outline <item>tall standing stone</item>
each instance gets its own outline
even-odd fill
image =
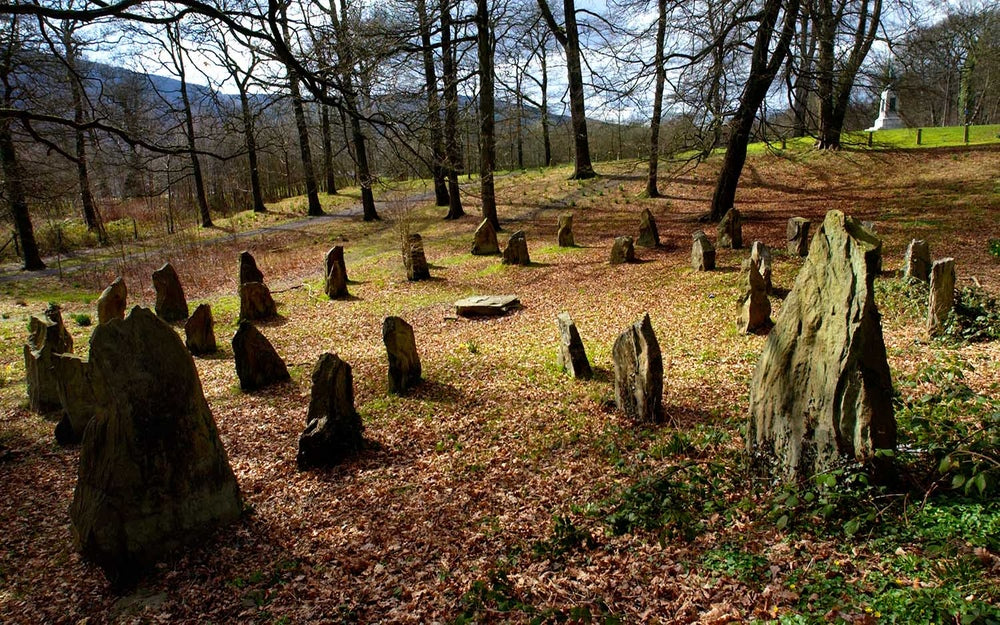
[[[112,319],[123,319],[125,315],[127,302],[127,288],[125,283],[121,277],[118,277],[102,292],[97,301],[98,325],[106,323]]]
[[[663,367],[660,349],[647,312],[641,320],[630,327],[615,341],[612,354],[615,374],[615,401],[618,408],[624,411],[628,417],[639,422],[657,423],[663,420],[662,398]]]
[[[276,304],[268,287],[260,282],[248,282],[240,285],[239,289],[240,303],[240,320],[254,321],[271,319],[277,316]]]
[[[411,325],[399,317],[391,316],[384,320],[382,331],[383,341],[387,351],[388,363],[388,389],[390,393],[401,395],[406,394],[408,390],[418,385],[421,380],[421,363],[417,352],[414,333]]]
[[[214,322],[210,305],[203,303],[196,307],[194,312],[185,324],[185,344],[192,355],[202,355],[217,352],[217,343],[214,331]]]
[[[474,255],[492,255],[499,254],[500,250],[496,232],[492,224],[488,219],[484,219],[477,228],[474,234],[471,252]]]
[[[55,429],[55,438],[60,445],[76,444],[82,440],[86,427],[106,400],[106,394],[98,386],[89,361],[73,354],[55,354],[52,361],[57,381],[57,387],[62,410],[62,417]]]
[[[727,211],[719,223],[717,229],[717,247],[721,248],[742,249],[743,245],[742,234],[742,217],[740,211],[734,207]]]
[[[767,339],[753,375],[750,390],[750,422],[747,438],[748,449],[774,462],[780,475],[791,480],[808,477],[848,460],[866,463],[876,459],[876,450],[895,448],[896,428],[892,404],[892,387],[879,314],[874,301],[874,280],[881,253],[881,241],[853,219],[834,209],[829,212],[812,242],[806,259]],[[876,479],[885,479],[885,467],[875,463]]]
[[[711,242],[706,234],[703,231],[699,230],[692,234],[692,243],[691,262],[692,268],[696,271],[714,271],[716,264],[716,252]]]
[[[635,262],[635,251],[632,237],[628,236],[620,236],[615,238],[611,250],[609,263],[612,265]]]
[[[342,246],[335,246],[327,252],[325,259],[325,292],[330,299],[345,298],[349,296],[348,289],[348,280],[344,255],[344,251]]]
[[[750,259],[756,263],[765,285],[765,289],[767,294],[773,293],[772,275],[772,256],[767,246],[760,241],[754,241],[751,247]]]
[[[52,304],[40,315],[33,315],[29,322],[29,338],[23,349],[29,407],[32,411],[43,413],[59,410],[61,406],[58,389],[57,373],[54,369],[53,359],[58,354],[73,353],[73,341],[63,322],[60,307]]]
[[[931,257],[928,243],[924,240],[913,239],[909,244],[906,251],[904,259],[904,278],[926,282],[930,279],[931,265]]]
[[[236,370],[242,391],[253,391],[277,383],[289,380],[290,376],[284,361],[278,354],[268,339],[250,323],[244,320],[240,322],[237,330],[232,339]]]
[[[807,219],[800,217],[793,217],[788,220],[786,228],[786,243],[788,253],[794,256],[805,257],[809,251],[809,233],[811,222]]]
[[[954,304],[954,295],[956,279],[955,263],[953,258],[945,258],[934,261],[930,273],[930,289],[927,327],[932,336],[938,335],[943,332],[947,318]]]
[[[740,332],[747,334],[765,332],[771,328],[773,324],[770,318],[771,306],[767,294],[766,283],[759,270],[757,262],[751,257],[745,264],[744,292],[738,303],[739,312],[738,327]]]
[[[560,214],[558,220],[557,243],[559,247],[575,247],[575,240],[573,232],[573,213]]]
[[[238,519],[242,509],[240,492],[200,383],[195,365],[176,332],[146,309],[136,307],[124,321],[96,326],[91,340],[90,361],[98,386],[107,388],[106,396],[98,407],[98,414],[86,429],[80,453],[78,479],[70,511],[74,544],[86,557],[96,562],[112,582],[128,582],[135,573],[174,549],[208,535],[217,528]]]
[[[257,266],[255,259],[249,251],[243,250],[239,256],[239,285],[251,282],[255,282],[264,283],[264,276]]]
[[[407,252],[404,258],[404,262],[407,272],[407,277],[409,281],[430,280],[430,275],[429,268],[424,251],[421,234],[410,234],[407,239]]]
[[[640,246],[650,248],[654,248],[660,246],[660,240],[656,222],[650,210],[647,208],[641,213],[640,218],[639,236],[635,243]]]
[[[530,265],[530,259],[525,235],[523,231],[516,231],[509,239],[506,247],[503,251],[502,264],[508,264],[526,266]]]
[[[186,319],[189,313],[185,295],[177,273],[169,262],[152,273],[152,281],[156,293],[155,308],[156,314],[165,321],[174,322]]]
[[[319,357],[312,371],[312,388],[305,429],[300,437],[297,461],[299,469],[335,465],[364,447],[362,420],[355,409],[352,372],[350,366],[335,354],[325,353]]]
[[[560,336],[560,342],[557,360],[559,367],[570,375],[577,379],[590,379],[593,375],[592,369],[586,354],[585,349],[575,323],[567,312],[560,312],[557,317],[557,324]]]

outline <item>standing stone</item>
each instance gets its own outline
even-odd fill
[[[286,366],[267,338],[248,321],[244,320],[240,322],[237,330],[232,339],[236,370],[242,391],[251,391],[291,379]]]
[[[411,325],[399,317],[389,316],[384,321],[382,331],[383,341],[387,351],[388,361],[388,389],[390,393],[401,395],[406,394],[408,390],[419,384],[421,380],[421,363],[417,352],[414,333]]]
[[[355,409],[352,373],[350,365],[340,359],[336,354],[324,353],[318,359],[313,369],[311,394],[305,429],[300,436],[297,463],[300,469],[334,465],[363,448],[364,444],[362,421]]]
[[[73,341],[62,320],[60,307],[52,303],[41,315],[33,315],[29,322],[29,338],[23,349],[29,407],[33,411],[41,413],[52,412],[61,408],[57,382],[57,374],[54,368],[53,360],[56,355],[73,352]]]
[[[639,235],[636,244],[643,247],[652,248],[660,246],[660,240],[656,223],[651,211],[647,208],[640,214],[640,220]]]
[[[407,241],[407,254],[403,260],[407,270],[407,277],[409,281],[417,281],[430,279],[430,273],[423,247],[421,234],[409,234]]]
[[[240,285],[239,289],[240,301],[240,319],[250,321],[271,319],[277,316],[276,304],[267,286],[259,282],[248,282]]]
[[[242,251],[239,256],[239,285],[251,282],[255,282],[264,283],[264,276],[257,266],[255,259],[249,251]]]
[[[754,261],[757,265],[764,282],[766,293],[770,295],[773,291],[772,274],[772,257],[768,248],[765,244],[759,241],[755,241],[751,247],[750,260]]]
[[[530,259],[525,235],[523,231],[516,231],[509,239],[506,247],[503,252],[502,263],[507,264],[526,266],[530,265]]]
[[[610,255],[610,264],[613,265],[635,262],[635,254],[632,236],[620,236],[615,238]]]
[[[928,243],[923,240],[913,239],[909,244],[906,251],[904,261],[904,278],[926,282],[930,279],[931,265],[931,258]]]
[[[557,317],[557,324],[560,335],[560,343],[557,361],[560,368],[576,379],[590,379],[593,375],[592,368],[586,355],[585,349],[575,323],[567,312],[560,312]]]
[[[717,247],[721,248],[742,249],[743,245],[742,236],[742,217],[740,211],[734,207],[725,213],[717,228]]]
[[[160,318],[168,322],[174,322],[186,319],[188,315],[188,308],[185,296],[178,276],[172,265],[168,262],[159,269],[153,272],[152,277],[153,286],[156,292],[155,311]]]
[[[809,233],[811,222],[807,219],[800,217],[792,217],[787,221],[786,233],[787,249],[788,253],[794,256],[805,257],[809,251]]]
[[[758,268],[758,263],[751,257],[745,264],[745,279],[744,292],[738,303],[740,314],[738,321],[738,328],[741,333],[749,334],[765,332],[771,328],[773,324],[770,318],[771,306],[767,295],[766,284]]]
[[[112,319],[123,319],[125,315],[127,298],[127,288],[125,283],[121,277],[118,277],[102,292],[97,301],[98,325],[106,323]]]
[[[492,225],[488,219],[484,219],[475,232],[471,252],[474,255],[490,255],[499,254],[500,250],[496,232]]]
[[[932,337],[943,333],[945,323],[954,303],[954,294],[956,279],[955,263],[953,258],[946,258],[934,261],[930,273],[930,289],[927,327]]]
[[[875,304],[873,284],[882,242],[855,220],[832,209],[814,237],[808,255],[766,341],[751,381],[748,449],[775,463],[780,476],[795,481],[839,465],[844,460],[866,463],[876,459],[876,450],[895,448],[896,428],[892,404],[892,387],[879,314]],[[875,464],[876,479],[884,479],[886,467]]]
[[[557,243],[559,247],[575,247],[575,241],[572,228],[573,224],[573,213],[567,213],[559,216],[558,222]]]
[[[106,400],[106,394],[98,387],[89,362],[78,356],[71,354],[58,354],[53,357],[53,366],[57,381],[57,388],[63,415],[55,429],[55,438],[60,445],[78,444],[82,439],[86,427]]]
[[[342,246],[335,246],[327,252],[325,259],[325,266],[326,270],[325,283],[325,292],[330,299],[345,298],[349,296],[347,285],[348,281],[344,256],[344,251]]]
[[[657,423],[663,420],[662,399],[663,367],[660,349],[647,312],[641,320],[629,328],[615,341],[612,354],[615,374],[615,401],[618,408],[624,411],[629,418],[640,422]]]
[[[217,351],[217,344],[214,332],[214,324],[210,304],[200,304],[185,324],[185,344],[191,354],[196,355],[210,354]]]
[[[176,332],[147,309],[135,307],[124,321],[96,326],[91,340],[90,363],[98,386],[108,390],[85,434],[80,452],[78,479],[70,511],[74,546],[101,567],[112,583],[130,582],[138,572],[181,545],[190,543],[239,518],[242,508],[239,489],[202,390],[195,365]]]
[[[715,269],[716,252],[709,239],[703,231],[699,230],[692,234],[693,243],[692,245],[691,260],[692,268],[696,271],[711,271]]]

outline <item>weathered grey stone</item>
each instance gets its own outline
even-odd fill
[[[758,263],[751,257],[745,264],[744,292],[738,303],[739,312],[738,327],[740,332],[748,334],[766,332],[774,325],[770,318],[771,306],[767,295],[766,284],[758,268]]]
[[[592,369],[586,354],[585,349],[575,323],[567,312],[560,312],[557,317],[557,324],[560,335],[560,343],[557,360],[559,367],[570,375],[577,379],[590,379],[593,375]]]
[[[663,420],[662,400],[663,368],[660,348],[647,312],[641,320],[630,327],[615,341],[612,354],[615,374],[615,401],[618,408],[624,411],[627,417],[640,422],[657,423]]]
[[[523,231],[516,231],[508,240],[506,248],[503,251],[502,263],[505,264],[526,266],[530,265],[530,259],[525,235]]]
[[[152,281],[156,293],[155,308],[156,314],[165,321],[174,322],[186,319],[189,313],[185,295],[177,273],[169,262],[152,273]]]
[[[240,301],[240,319],[251,321],[272,319],[277,316],[276,304],[267,286],[259,282],[248,282],[240,285],[239,289]]]
[[[613,265],[635,262],[636,259],[632,236],[620,236],[615,238],[611,249],[610,258],[610,264]]]
[[[305,429],[300,437],[297,462],[300,469],[335,465],[364,447],[362,420],[355,409],[352,373],[350,365],[340,359],[336,354],[324,353],[318,359],[313,369],[311,394]]]
[[[575,247],[575,240],[573,232],[573,214],[569,213],[565,213],[560,215],[558,219],[557,244],[560,247]]]
[[[790,255],[802,257],[807,255],[809,251],[809,233],[811,222],[807,219],[800,217],[792,217],[787,221],[786,234],[787,250]]]
[[[185,324],[185,344],[191,354],[196,355],[210,354],[217,351],[217,344],[214,332],[214,321],[209,304],[200,304]]]
[[[500,250],[496,232],[491,223],[488,219],[484,219],[475,231],[471,252],[474,255],[492,255],[499,254]]]
[[[97,301],[97,307],[98,325],[106,323],[112,319],[123,319],[125,315],[127,302],[127,288],[125,283],[121,277],[118,277],[102,292]]]
[[[134,573],[179,546],[198,539],[239,518],[242,508],[239,490],[201,386],[195,365],[175,331],[146,309],[135,307],[124,321],[96,326],[91,340],[90,363],[97,387],[108,389],[95,417],[86,428],[80,453],[78,481],[70,511],[74,543],[84,556],[96,562],[112,582],[129,582]]]
[[[239,285],[251,282],[255,282],[264,283],[264,276],[257,266],[255,259],[249,251],[243,250],[239,256]]]
[[[327,252],[325,259],[326,274],[325,281],[325,292],[330,299],[345,298],[349,296],[348,287],[348,280],[344,255],[344,251],[342,246],[335,246]]]
[[[33,315],[29,321],[29,338],[23,349],[25,365],[26,383],[30,409],[35,412],[46,413],[59,410],[61,406],[58,390],[57,377],[53,363],[54,355],[73,352],[73,341],[62,320],[60,307],[52,304],[40,315]]]
[[[241,321],[232,340],[236,371],[243,391],[253,391],[277,383],[289,380],[290,376],[284,361],[277,353],[268,339],[247,320]]]
[[[931,264],[931,257],[928,243],[923,240],[913,239],[909,244],[906,251],[904,259],[904,278],[926,282],[930,280]]]
[[[927,328],[932,336],[938,335],[943,332],[947,318],[954,305],[954,294],[956,279],[955,263],[953,258],[944,258],[933,262],[930,273],[930,289]]]
[[[520,300],[515,296],[505,295],[497,296],[474,296],[455,301],[456,314],[465,317],[494,316],[501,316],[520,307]]]
[[[742,249],[743,245],[742,234],[742,217],[740,211],[734,207],[727,211],[719,223],[717,229],[717,247],[721,248]]]
[[[649,209],[644,209],[640,216],[639,236],[635,243],[640,246],[650,248],[654,248],[660,246],[660,240],[655,219]]]
[[[383,341],[387,351],[388,363],[388,389],[390,393],[402,395],[421,382],[421,365],[416,346],[414,333],[411,325],[399,317],[391,316],[384,320],[382,331]]]
[[[706,234],[703,231],[699,230],[692,234],[692,245],[691,260],[692,268],[696,271],[711,271],[715,269],[716,263],[716,253],[714,248]]]
[[[895,448],[896,428],[892,405],[892,387],[879,315],[875,304],[873,284],[882,242],[856,221],[835,210],[829,212],[811,244],[808,256],[766,342],[751,381],[748,449],[775,463],[779,474],[790,480],[808,477],[845,461],[867,462],[875,460],[877,450]],[[875,465],[877,479],[884,478],[885,467]]]
[[[772,274],[772,256],[767,246],[763,243],[759,241],[755,241],[752,245],[749,260],[756,262],[761,276],[765,285],[765,292],[770,295],[773,291]]]
[[[53,358],[53,366],[57,381],[57,387],[63,415],[55,430],[55,438],[60,445],[78,444],[82,439],[86,427],[98,411],[99,407],[106,399],[106,393],[96,387],[89,361],[72,354],[55,354]]]
[[[417,281],[430,279],[430,275],[429,268],[424,251],[421,234],[410,234],[407,239],[408,243],[407,254],[404,259],[404,263],[407,271],[407,277],[409,281]]]

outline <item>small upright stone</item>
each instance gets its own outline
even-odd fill
[[[640,321],[631,326],[615,341],[612,354],[615,374],[615,400],[617,407],[631,419],[646,423],[659,423],[663,420],[662,399],[663,368],[660,348],[647,312]]]
[[[954,294],[956,279],[955,263],[953,258],[946,258],[934,261],[930,273],[930,289],[927,327],[933,337],[943,332],[945,322],[954,304]]]
[[[930,279],[931,267],[931,257],[928,243],[923,240],[913,239],[909,244],[906,251],[904,261],[904,278],[926,282]]]
[[[699,230],[692,234],[693,241],[692,245],[691,260],[692,268],[696,271],[714,271],[716,263],[716,253],[714,248],[706,234],[703,231]]]
[[[557,243],[559,247],[575,247],[575,241],[573,231],[573,213],[560,214],[558,220]]]
[[[350,366],[335,354],[323,353],[317,361],[312,372],[312,388],[305,429],[300,437],[297,461],[299,468],[304,470],[313,467],[335,465],[364,447],[362,420],[355,409],[352,372]]]
[[[475,231],[471,252],[474,255],[492,255],[499,254],[500,250],[496,232],[491,223],[488,219],[484,219]]]
[[[98,325],[106,323],[112,319],[123,319],[125,315],[127,298],[127,288],[125,283],[121,277],[118,277],[102,292],[97,301]]]
[[[325,266],[326,270],[325,283],[325,292],[330,299],[347,298],[349,294],[347,285],[348,281],[344,256],[344,251],[342,246],[335,246],[327,252],[325,259]]]
[[[424,251],[422,242],[422,238],[420,234],[409,234],[407,241],[407,253],[404,259],[407,272],[407,277],[409,281],[430,280],[430,275],[429,268]]]
[[[253,391],[275,383],[286,381],[290,379],[286,365],[267,338],[249,322],[244,320],[240,322],[232,341],[236,370],[242,391]]]
[[[764,281],[766,293],[770,295],[773,291],[772,276],[772,257],[768,248],[765,244],[759,241],[755,241],[751,247],[750,259],[757,264],[760,274]]]
[[[89,362],[74,354],[58,354],[53,357],[53,366],[57,380],[57,387],[63,415],[55,429],[55,437],[60,446],[80,443],[87,425],[107,399],[94,376]]]
[[[635,262],[635,254],[632,236],[620,236],[615,238],[610,255],[610,264],[613,265]]]
[[[33,315],[29,322],[29,338],[23,349],[25,364],[26,383],[30,410],[41,413],[51,412],[62,408],[58,391],[58,377],[54,367],[53,359],[57,354],[73,353],[73,341],[62,320],[60,307],[53,304],[48,307],[42,315]]]
[[[186,346],[192,355],[202,355],[217,352],[217,344],[214,332],[214,322],[209,304],[200,304],[185,324]]]
[[[240,301],[240,319],[250,321],[271,319],[277,316],[276,304],[267,286],[259,282],[248,282],[240,285],[239,289]]]
[[[811,222],[807,219],[800,217],[792,217],[787,221],[786,233],[787,249],[788,253],[794,256],[805,257],[809,251],[809,232]]]
[[[727,211],[718,225],[717,232],[717,248],[742,249],[743,245],[742,236],[742,217],[740,211],[734,207]]]
[[[155,311],[160,318],[168,322],[174,322],[186,319],[189,313],[185,295],[177,273],[168,261],[159,269],[153,272],[152,277],[153,286],[156,292]]]
[[[767,295],[766,284],[758,268],[758,263],[751,257],[746,264],[745,286],[743,294],[738,303],[740,314],[738,321],[739,332],[747,334],[764,333],[774,325],[770,318],[771,306]]]
[[[560,335],[560,343],[557,362],[561,369],[577,379],[590,379],[593,375],[592,368],[586,355],[585,349],[575,323],[567,312],[560,312],[557,317],[557,324]]]
[[[408,390],[418,385],[421,380],[421,363],[417,352],[414,333],[411,325],[399,317],[391,316],[384,320],[382,332],[383,341],[387,351],[388,361],[388,389],[390,393],[401,395],[406,394]]]
[[[264,276],[257,266],[255,259],[249,251],[243,250],[239,256],[239,285],[251,282],[255,282],[264,283]]]
[[[523,231],[516,231],[509,239],[506,247],[503,252],[502,264],[508,264],[526,266],[530,265],[530,259],[525,235]]]
[[[647,208],[640,214],[640,220],[639,235],[636,244],[643,247],[652,248],[660,246],[660,240],[656,223],[651,211]]]

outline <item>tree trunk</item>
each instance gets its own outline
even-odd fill
[[[426,0],[417,0],[416,5],[421,41],[425,83],[427,91],[427,104],[428,122],[432,155],[432,163],[431,170],[434,186],[436,206],[449,206],[449,197],[445,168],[443,164],[445,160],[445,153],[441,119],[440,102],[438,95],[438,82],[436,73],[429,17],[426,6]]]
[[[663,96],[666,77],[666,72],[664,60],[664,42],[666,30],[667,4],[666,0],[658,0],[658,18],[654,60],[656,75],[653,110],[650,125],[650,146],[648,175],[646,189],[647,196],[651,198],[661,197],[657,185],[657,181],[659,154],[659,135],[662,113]]]
[[[491,223],[497,232],[501,229],[498,219],[494,183],[495,153],[495,117],[493,55],[493,46],[489,10],[489,0],[477,0],[477,11],[476,18],[480,89],[479,100],[480,134],[480,175],[482,202],[482,217]]]
[[[259,213],[266,212],[260,178],[257,148],[255,133],[255,126],[247,92],[244,84],[238,81],[242,122],[244,130],[244,138],[247,151],[251,188],[253,211]]]
[[[65,26],[62,31],[64,49],[74,113],[74,121],[78,126],[75,131],[76,162],[83,214],[88,230],[97,234],[99,242],[104,245],[107,241],[107,236],[94,199],[90,182],[86,143],[86,134],[79,126],[84,123],[86,117],[84,109],[84,99],[77,69],[76,46],[72,38],[72,29]]]
[[[459,168],[462,158],[458,136],[458,122],[459,116],[457,82],[457,67],[455,47],[452,41],[452,20],[448,0],[440,0],[441,24],[442,74],[445,104],[445,121],[444,128],[445,158],[444,167],[447,173],[449,192],[449,209],[445,219],[449,220],[461,218],[465,213],[462,205],[458,180]]]
[[[213,226],[206,194],[204,180],[196,145],[196,139],[193,116],[187,85],[184,58],[184,51],[180,42],[180,35],[177,31],[177,25],[168,27],[169,36],[172,42],[179,82],[179,91],[183,108],[185,136],[187,143],[195,189],[195,198],[199,211],[202,227],[208,228]]]
[[[324,159],[324,171],[326,182],[326,193],[334,196],[337,192],[333,162],[333,158],[332,141],[329,109],[326,104],[321,104],[321,129]]]
[[[540,53],[539,57],[542,76],[541,83],[541,121],[544,158],[544,167],[551,167],[552,155],[550,133],[550,124],[548,106],[548,83],[547,60],[546,61],[547,52],[544,37],[540,42]]]
[[[9,205],[10,212],[13,219],[17,236],[20,242],[24,260],[23,269],[28,270],[42,270],[46,267],[40,256],[34,235],[25,193],[22,181],[23,172],[18,161],[15,147],[9,126],[10,121],[0,120],[0,168],[2,168],[5,192]]]
[[[307,216],[319,216],[324,214],[318,196],[318,190],[311,151],[308,126],[305,114],[304,107],[298,80],[292,69],[288,67],[288,76],[292,101],[292,105],[299,143],[302,164],[308,202]]]

